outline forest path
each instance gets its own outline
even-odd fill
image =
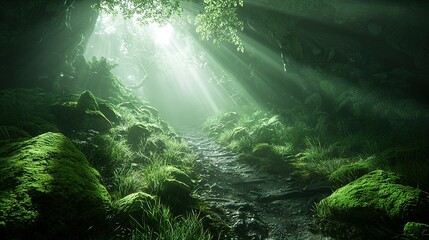
[[[316,182],[303,184],[296,181],[290,174],[280,175],[269,174],[243,163],[236,161],[237,155],[227,150],[203,134],[196,132],[188,132],[184,137],[199,156],[196,172],[203,177],[198,184],[197,193],[205,199],[210,205],[223,210],[225,214],[223,218],[233,224],[233,229],[240,240],[260,240],[264,239],[287,240],[311,240],[330,239],[310,231],[313,220],[311,209],[315,202],[328,195],[331,191],[325,183]]]

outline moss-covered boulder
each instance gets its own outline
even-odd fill
[[[192,208],[195,203],[195,199],[191,195],[192,192],[190,186],[182,182],[175,179],[166,179],[162,182],[162,186],[160,191],[158,194],[162,203],[167,205],[171,207],[174,212],[180,213],[188,209]]]
[[[99,111],[84,111],[86,112],[81,115],[80,122],[75,126],[77,126],[77,130],[94,130],[100,132],[105,132],[109,130],[112,126],[111,122]]]
[[[167,147],[167,144],[162,139],[158,138],[150,138],[146,143],[144,147],[145,152],[153,154],[164,152]]]
[[[111,104],[105,103],[99,103],[98,105],[100,110],[103,114],[110,122],[118,124],[121,120],[121,116],[120,115],[114,108]]]
[[[85,91],[85,92],[81,94],[76,102],[66,102],[54,104],[51,108],[51,112],[57,117],[57,121],[60,128],[64,131],[68,133],[75,131],[81,131],[94,130],[100,132],[105,132],[109,130],[112,126],[112,124],[100,110],[95,98],[89,91]]]
[[[429,239],[429,226],[428,224],[412,222],[409,222],[405,224],[403,231],[406,238],[406,239],[413,240],[418,240]]]
[[[156,202],[156,198],[153,196],[143,192],[136,192],[138,193],[133,193],[123,198],[116,201],[113,205],[115,212],[115,221],[119,224],[121,228],[128,228],[134,224],[135,224],[135,219],[139,221],[143,219],[147,221],[147,217],[144,210],[149,208],[150,206],[154,206]]]
[[[377,170],[367,174],[335,191],[332,195],[322,200],[317,206],[317,213],[322,231],[329,235],[342,239],[358,239],[360,236],[363,239],[374,238],[381,239],[390,237],[389,234],[402,232],[402,228],[407,221],[419,221],[424,222],[428,220],[429,212],[429,193],[423,191],[409,186],[405,186],[401,184],[401,178],[397,175],[393,173],[381,170]],[[381,231],[381,229],[386,229],[389,231]],[[368,229],[374,229],[374,231],[368,231]]]
[[[148,187],[148,192],[152,193],[160,197],[161,203],[171,207],[171,210],[177,213],[183,213],[183,211],[191,209],[195,205],[195,200],[191,195],[194,184],[192,180],[186,173],[179,169],[173,166],[165,165],[153,171],[152,173],[156,172],[151,179],[152,183]]]
[[[183,171],[173,166],[167,165],[162,167],[163,169],[171,179],[174,179],[178,181],[182,182],[191,187],[194,185],[194,184],[191,178]]]
[[[130,144],[131,145],[133,149],[138,149],[140,144],[145,143],[151,134],[151,133],[150,129],[144,124],[143,123],[139,123],[132,125],[128,130],[128,134],[127,138],[128,144]]]
[[[252,151],[252,155],[262,158],[266,158],[274,160],[278,160],[282,158],[281,157],[275,149],[274,146],[267,143],[260,143],[255,146]]]
[[[85,157],[80,151],[76,149],[69,139],[60,133],[46,133],[25,141],[8,144],[0,148],[0,234],[7,239],[59,239],[68,236],[83,237],[87,235],[90,228],[95,229],[105,220],[105,214],[110,204],[110,198],[104,186],[100,184],[98,172],[90,166]]]
[[[89,91],[84,91],[84,92],[80,94],[79,98],[78,98],[76,107],[81,111],[98,111],[100,110],[97,102],[95,98],[91,92]]]
[[[256,166],[269,173],[274,174],[284,174],[289,173],[292,168],[290,162],[284,161],[281,155],[275,146],[265,143],[260,143],[255,146],[252,151],[251,154],[243,153],[238,156],[237,161],[243,162],[247,164]]]

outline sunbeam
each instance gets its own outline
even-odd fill
[[[242,103],[242,101],[252,101],[249,95],[239,86],[238,81],[234,81],[232,74],[227,71],[206,51],[198,40],[193,37],[188,23],[182,19],[177,19],[173,22],[164,24],[153,23],[143,26],[134,19],[125,20],[120,16],[101,15],[96,25],[95,30],[89,41],[85,56],[88,60],[94,57],[105,57],[114,63],[120,64],[112,71],[122,78],[127,86],[138,86],[142,88],[135,89],[143,99],[150,102],[159,109],[165,118],[172,119],[174,123],[191,124],[201,123],[209,116]],[[237,95],[242,96],[241,102],[237,104]]]
[[[429,239],[429,2],[422,0],[55,0],[2,0],[0,11],[0,234],[2,239],[130,239],[149,240],[282,239],[286,240],[357,239]]]

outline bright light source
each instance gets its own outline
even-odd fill
[[[183,22],[160,24],[153,23],[143,26],[136,18],[130,19],[124,19],[120,16],[109,16],[98,19],[95,31],[88,44],[85,54],[86,59],[90,59],[94,56],[114,59],[120,65],[111,72],[120,76],[126,85],[134,89],[144,100],[149,102],[159,109],[163,117],[179,125],[194,126],[204,121],[210,115],[215,114],[236,104],[235,100],[231,100],[230,96],[233,91],[226,89],[226,85],[234,90],[235,96],[242,96],[241,92],[236,95],[233,81],[222,84],[211,83],[210,79],[214,79],[216,83],[221,81],[224,76],[230,75],[200,44],[191,34]],[[101,31],[109,26],[116,31]],[[247,95],[243,97],[247,100]]]
[[[155,42],[158,44],[164,45],[168,44],[174,31],[174,30],[173,26],[169,23],[164,24],[166,25],[161,25],[154,23],[150,25],[152,29],[153,30]]]

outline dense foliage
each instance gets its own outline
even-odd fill
[[[195,23],[197,26],[196,30],[200,35],[203,40],[212,40],[214,44],[218,45],[223,41],[236,45],[238,51],[244,52],[243,42],[238,35],[238,31],[243,31],[244,25],[237,15],[237,8],[244,5],[244,0],[204,0],[203,3],[204,8],[203,12],[198,14],[195,19]],[[137,18],[142,24],[154,21],[161,23],[165,23],[175,15],[181,15],[183,10],[180,4],[181,0],[169,0],[165,1],[159,0],[134,0],[130,1],[116,0],[104,0],[97,3],[95,7],[108,13],[115,14],[121,13],[125,18]]]

